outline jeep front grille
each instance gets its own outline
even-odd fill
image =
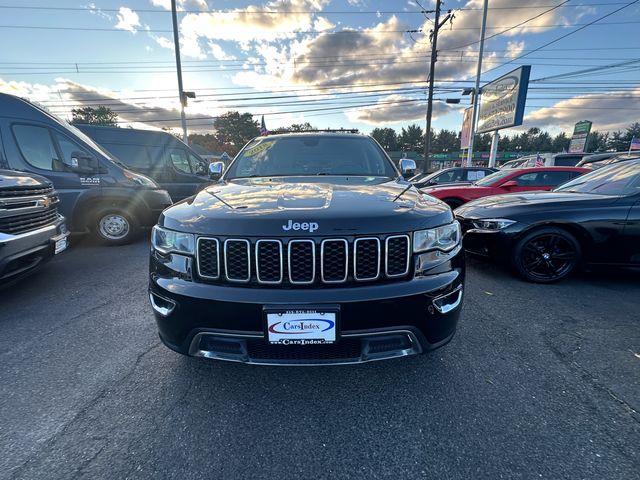
[[[236,283],[265,284],[284,284],[292,287],[380,281],[404,278],[409,274],[411,269],[411,245],[409,236],[404,234],[378,237],[311,239],[251,239],[199,237],[197,243],[197,271],[200,278],[206,281],[224,281]]]

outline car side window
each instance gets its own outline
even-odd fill
[[[542,187],[557,186],[570,180],[572,172],[568,171],[543,171],[541,172],[533,172],[520,175],[513,179],[513,180],[517,181],[519,186],[530,187]]]
[[[511,179],[512,181],[516,181],[519,186],[527,187],[532,186],[538,186],[537,180],[539,175],[539,172],[530,172],[532,173],[527,173],[519,175]]]
[[[194,155],[193,154],[189,154],[189,160],[191,168],[194,173],[198,173],[202,174],[202,173],[206,172],[206,166],[204,162]]]
[[[563,157],[555,158],[554,163],[555,166],[575,166],[581,159],[581,157],[577,156],[567,156]]]
[[[172,148],[168,150],[171,161],[173,165],[179,172],[191,174],[192,172],[187,154],[184,150]]]
[[[73,163],[71,159],[73,152],[81,152],[91,156],[85,149],[65,136],[55,131],[54,136],[55,136],[63,156],[63,163],[67,165],[72,165]]]
[[[129,167],[135,169],[146,169],[150,168],[151,162],[147,148],[144,146],[117,144],[104,144],[104,146],[108,151],[116,156],[116,158]]]
[[[22,125],[18,124],[13,126],[13,132],[20,150],[25,160],[31,165],[40,169],[52,171],[63,171],[64,169],[54,145],[49,129],[43,127],[32,125]]]
[[[541,186],[557,186],[562,184],[568,181],[574,177],[573,172],[569,171],[554,171],[552,172],[546,172],[541,176],[540,183]]]
[[[433,181],[436,183],[450,183],[460,181],[462,175],[462,171],[458,169],[452,170],[444,173],[434,178]]]
[[[485,170],[467,170],[466,173],[466,180],[469,181],[476,181],[481,179],[485,177],[487,173],[486,172]]]

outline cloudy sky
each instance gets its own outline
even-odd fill
[[[196,93],[187,110],[191,130],[210,129],[213,117],[228,110],[248,111],[258,119],[264,114],[268,129],[307,121],[318,127],[354,127],[366,132],[379,125],[398,128],[414,122],[424,125],[426,86],[433,14],[435,1],[395,0],[178,0],[184,87]],[[170,0],[60,0],[54,2],[7,0],[0,7],[0,91],[34,99],[66,119],[78,105],[108,105],[118,113],[120,121],[148,127],[177,127],[179,116],[170,6]],[[522,65],[533,65],[524,125],[566,131],[578,120],[593,120],[596,131],[618,129],[640,119],[640,43],[637,32],[640,21],[640,1],[584,0],[490,0],[482,82],[489,81]],[[460,130],[461,107],[443,102],[448,98],[462,98],[462,108],[470,101],[460,93],[473,84],[478,54],[482,0],[446,0],[445,5],[454,18],[440,31],[433,127]]]

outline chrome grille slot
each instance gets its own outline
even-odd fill
[[[202,237],[198,238],[197,249],[198,259],[197,263],[198,273],[200,277],[211,279],[218,279],[220,275],[220,260],[219,241],[214,238],[206,238]]]
[[[322,241],[321,248],[321,278],[324,283],[343,283],[347,281],[348,275],[348,253],[349,249],[347,240],[343,239],[328,239]]]
[[[290,240],[288,244],[288,267],[289,281],[293,284],[310,284],[314,282],[315,278],[315,242],[312,240]]]
[[[250,242],[245,239],[226,239],[224,245],[224,255],[225,275],[227,280],[234,282],[249,282],[251,278],[250,253]]]
[[[388,237],[385,241],[386,260],[385,269],[385,273],[387,277],[391,278],[403,276],[408,273],[410,264],[410,241],[408,235],[398,235]]]
[[[380,275],[380,240],[376,237],[369,237],[365,238],[359,238],[354,241],[354,278],[359,281],[369,281],[378,279]]]
[[[279,240],[265,240],[261,239],[256,242],[255,247],[256,269],[256,278],[259,283],[270,284],[277,284],[282,282],[283,278],[283,267],[282,244]]]

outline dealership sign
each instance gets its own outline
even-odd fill
[[[569,153],[583,153],[586,149],[590,132],[592,125],[592,121],[582,121],[575,124],[574,131],[571,140],[569,148]]]
[[[523,121],[525,105],[531,66],[523,66],[485,85],[481,90],[480,102],[478,116],[477,133],[484,133],[520,125]]]

